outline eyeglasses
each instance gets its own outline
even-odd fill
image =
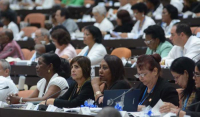
[[[134,75],[137,79],[138,78],[146,76],[147,73],[140,74],[138,73]]]
[[[144,43],[148,45],[149,44],[154,41],[152,40],[147,40],[149,41],[144,41]]]
[[[194,77],[200,77],[200,73],[196,72],[193,72]]]

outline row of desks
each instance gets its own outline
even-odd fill
[[[18,85],[19,75],[24,75],[26,76],[26,80],[25,83],[29,86],[36,85],[37,83],[40,79],[37,75],[36,72],[35,66],[18,66],[12,65],[11,68],[11,77],[16,85],[17,83]],[[136,83],[140,80],[138,79],[133,76],[137,73],[137,69],[135,68],[131,68],[125,67],[125,71],[126,75],[125,77],[131,82]],[[162,72],[161,77],[168,80],[170,82],[174,82],[174,79],[169,69],[162,69]],[[99,76],[99,67],[95,67],[95,76]]]
[[[10,109],[0,108],[0,117],[95,117],[91,115],[81,115],[79,114],[65,113],[51,112],[37,111],[21,110],[17,109]]]
[[[106,48],[109,55],[111,53],[112,49],[119,47],[126,47],[130,49],[131,49],[132,53],[132,55],[140,55],[145,53],[146,51],[146,46],[143,39],[121,39],[117,40],[103,40],[102,43]],[[17,42],[20,46],[22,48],[26,48],[31,50],[35,49],[34,48],[35,43],[34,40],[29,40],[27,41],[17,41]],[[73,46],[77,49],[81,49],[85,47],[86,46],[83,42],[83,40],[72,40],[71,42]]]

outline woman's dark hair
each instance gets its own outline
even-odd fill
[[[62,25],[58,25],[54,27],[53,27],[51,31],[50,32],[51,35],[55,30],[60,29],[62,29],[68,33],[69,33],[67,29]]]
[[[61,76],[67,79],[68,78],[71,76],[71,70],[70,66],[69,61],[63,58],[59,58],[61,59],[61,68],[62,72],[61,70],[60,75]]]
[[[144,33],[147,35],[151,35],[152,39],[156,40],[154,39],[158,38],[160,41],[161,42],[165,42],[166,39],[164,31],[161,26],[156,25],[152,25],[150,26],[144,30]]]
[[[48,65],[51,64],[53,65],[53,69],[55,73],[57,73],[61,76],[65,78],[66,78],[66,75],[62,74],[71,70],[69,69],[62,69],[63,67],[60,57],[56,54],[51,52],[47,53],[46,53],[40,56],[43,58],[43,62]]]
[[[117,17],[121,20],[122,24],[126,24],[127,23],[132,22],[132,19],[128,11],[126,10],[119,10],[117,13]]]
[[[70,66],[72,69],[72,66],[76,61],[80,67],[81,67],[84,78],[86,78],[86,79],[90,77],[91,71],[91,61],[89,60],[90,59],[84,56],[78,56],[74,58],[73,58],[71,62],[70,61]]]
[[[147,13],[147,7],[144,3],[140,2],[141,3],[137,3],[131,7],[132,10],[136,10],[141,13],[144,13],[145,16]]]
[[[100,29],[92,25],[88,26],[87,26],[83,29],[89,31],[92,35],[93,37],[95,42],[98,43],[102,43],[102,41],[103,37],[101,32]]]
[[[195,66],[197,67],[200,72],[200,60],[197,62],[196,62]]]
[[[180,98],[186,99],[188,95],[190,96],[195,89],[195,83],[193,79],[193,74],[195,66],[195,62],[191,59],[186,57],[182,57],[175,59],[172,63],[170,69],[173,72],[175,72],[179,74],[183,75],[185,70],[187,71],[189,76],[186,88],[184,89],[182,93],[182,97]]]
[[[62,11],[60,13],[61,16],[65,16],[65,20],[66,19],[70,18],[70,13],[68,9],[66,8],[62,8],[58,10]]]
[[[170,17],[172,20],[175,19],[179,19],[178,16],[178,12],[177,8],[170,4],[169,4],[165,6],[164,7],[170,15]]]
[[[1,18],[2,17],[3,17],[7,19],[8,21],[9,19],[9,22],[13,21],[14,23],[15,20],[13,16],[13,14],[9,9],[8,11],[2,12]]]
[[[58,44],[61,45],[66,44],[66,45],[70,43],[71,39],[71,38],[70,34],[65,31],[62,29],[58,29],[54,31],[53,32],[51,35],[52,38],[56,40],[57,40]]]
[[[107,63],[109,68],[111,72],[111,78],[112,76],[111,80],[111,84],[118,80],[122,80],[125,79],[125,72],[123,64],[120,58],[114,55],[105,55],[104,58],[105,62]]]
[[[198,1],[196,0],[184,0],[190,5],[191,5],[196,2]]]
[[[160,64],[161,58],[159,54],[154,54],[152,55],[143,55],[139,56],[139,58],[137,60],[137,68],[142,69],[146,69],[150,71],[153,71],[154,68],[157,68],[158,70],[158,71],[157,75],[160,76],[161,68],[159,62]]]
[[[158,8],[160,4],[160,0],[146,0],[149,2],[152,4],[153,4],[154,8],[154,11]]]

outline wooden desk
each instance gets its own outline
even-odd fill
[[[52,112],[36,111],[23,110],[13,109],[8,109],[0,108],[0,117],[93,117],[95,116],[87,115],[83,115],[68,113],[64,113]]]
[[[132,53],[132,55],[140,55],[145,53],[146,51],[146,46],[143,39],[118,39],[114,40],[103,40],[102,43],[106,48],[109,55],[111,53],[112,49],[120,47],[126,47],[130,49],[131,49]],[[33,40],[30,40],[26,41],[17,41],[17,42],[20,46],[22,48],[26,48],[31,50],[34,49],[35,42]],[[72,40],[71,42],[75,47],[77,49],[82,49],[86,46],[83,42],[83,40]]]
[[[11,71],[10,75],[15,84],[18,84],[19,79],[19,75],[24,75],[26,77],[25,84],[27,84],[29,87],[33,85],[36,85],[37,83],[41,78],[38,77],[36,73],[36,69],[35,66],[21,66],[11,65]]]

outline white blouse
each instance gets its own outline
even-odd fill
[[[46,88],[46,91],[45,88],[46,84],[46,80],[47,79],[43,78],[42,79],[38,81],[37,86],[38,91],[39,89],[39,93],[38,97],[43,97],[43,96],[48,90],[51,85],[55,85],[59,87],[60,89],[61,90],[65,88],[65,87],[69,87],[68,83],[67,83],[66,79],[60,76],[59,77],[57,73],[55,73],[50,80]],[[61,91],[61,92],[58,97],[62,96],[67,90],[65,90]],[[45,89],[45,93],[44,91]]]

